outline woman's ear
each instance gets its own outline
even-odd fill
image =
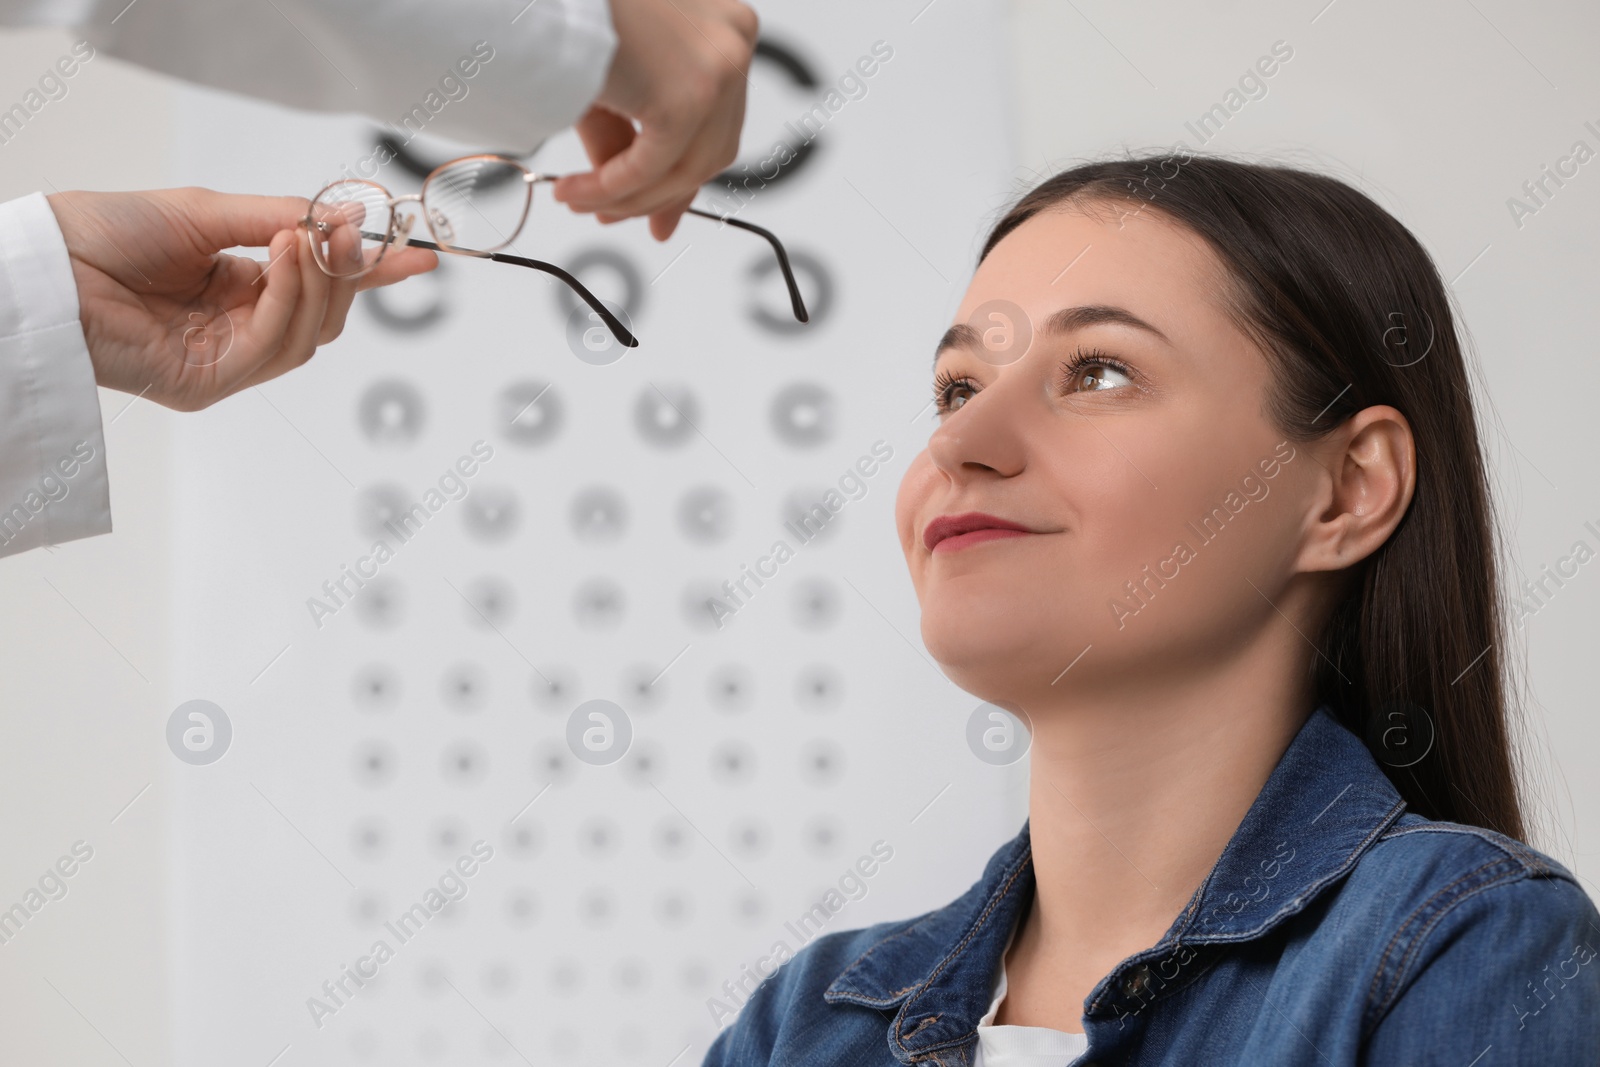
[[[1392,534],[1408,510],[1415,489],[1416,467],[1413,435],[1407,418],[1392,406],[1376,405],[1353,414],[1337,432],[1312,448],[1321,463],[1325,488],[1319,513],[1312,516],[1300,560],[1302,571],[1335,571],[1345,569],[1372,555]]]

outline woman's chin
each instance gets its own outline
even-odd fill
[[[925,617],[922,632],[924,645],[948,678],[963,690],[995,703],[1030,686],[1018,684],[1029,670],[1036,670],[1041,651],[1032,645],[1038,633],[1018,624],[986,626],[967,624],[954,627],[930,626]]]

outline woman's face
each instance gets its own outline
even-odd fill
[[[1285,442],[1263,413],[1269,374],[1265,355],[1230,320],[1220,297],[1224,268],[1202,239],[1148,208],[1136,215],[1100,204],[1089,212],[1065,205],[1035,216],[1002,239],[978,268],[933,366],[944,382],[939,425],[902,480],[896,503],[896,525],[921,608],[923,642],[955,684],[987,701],[1022,705],[1126,682],[1203,671],[1237,652],[1246,634],[1277,624],[1275,602],[1289,578],[1318,463],[1309,452]],[[931,551],[924,539],[931,521],[974,511],[1022,525],[1032,534],[962,537]]]

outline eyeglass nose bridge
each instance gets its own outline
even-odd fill
[[[395,210],[401,203],[416,203],[421,210],[426,210],[420,194],[406,194],[388,199],[388,205],[394,217],[392,247],[396,251],[404,249],[409,242],[416,219],[416,215],[409,213],[401,213]]]

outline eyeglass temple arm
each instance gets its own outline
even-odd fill
[[[810,320],[785,250],[776,235],[763,227],[727,216],[690,207],[689,213],[728,224],[759,235],[770,244],[776,256],[790,295],[793,313],[799,322],[805,323]]]
[[[567,284],[604,322],[615,338],[626,347],[639,347],[639,341],[623,323],[590,291],[574,276],[557,265],[542,261],[496,252],[476,257],[528,267],[554,275]],[[408,247],[417,247],[437,251],[446,251],[437,244],[423,240],[412,239],[407,242]],[[379,241],[383,240],[382,235],[363,233],[364,237]]]

